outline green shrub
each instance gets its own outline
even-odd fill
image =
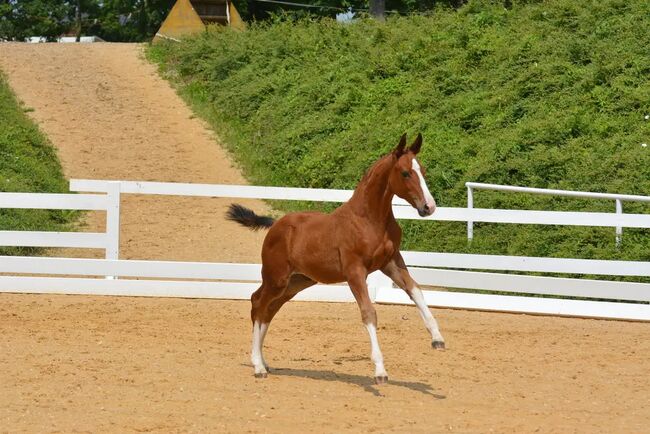
[[[561,0],[541,2],[512,2],[507,10],[501,2],[473,1],[458,10],[437,9],[431,16],[393,17],[383,24],[367,19],[343,26],[331,20],[287,22],[253,25],[245,33],[217,27],[182,42],[150,46],[148,53],[197,111],[212,123],[254,184],[330,188],[353,188],[371,162],[394,146],[402,132],[423,133],[425,141],[420,160],[427,169],[429,185],[440,206],[466,207],[466,181],[578,190],[648,195],[650,191],[650,149],[640,146],[650,140],[650,122],[643,117],[650,112],[650,56],[647,34],[650,23],[650,3],[642,1],[596,0],[581,2]],[[468,246],[464,223],[403,222],[406,249],[540,256],[650,260],[650,231],[625,229],[622,248],[616,249],[614,229],[484,224],[476,225],[474,242]],[[476,207],[493,208],[614,211],[613,201],[591,201],[481,191],[476,194]],[[625,203],[625,212],[648,212],[648,204]]]

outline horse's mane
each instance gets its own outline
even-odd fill
[[[369,181],[372,176],[376,172],[380,165],[384,164],[389,158],[392,158],[392,152],[383,155],[368,168],[359,182],[358,185],[364,184]]]

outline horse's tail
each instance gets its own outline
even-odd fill
[[[275,221],[274,219],[268,216],[260,216],[250,209],[249,209],[238,204],[231,204],[226,214],[227,219],[238,223],[244,226],[256,231],[260,229],[267,229],[271,227]]]

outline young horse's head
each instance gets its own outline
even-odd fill
[[[424,169],[415,158],[419,152],[422,144],[422,135],[419,134],[411,146],[406,149],[406,134],[403,134],[397,147],[393,150],[392,155],[395,162],[389,177],[389,185],[393,193],[405,200],[418,211],[419,215],[423,217],[431,215],[435,210],[436,206],[435,201],[426,184],[424,176]]]

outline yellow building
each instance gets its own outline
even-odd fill
[[[230,0],[177,0],[155,36],[154,41],[161,39],[168,39],[177,40],[183,36],[204,30],[206,25],[211,24],[218,24],[230,26],[234,28],[243,29],[245,25],[234,5]]]

